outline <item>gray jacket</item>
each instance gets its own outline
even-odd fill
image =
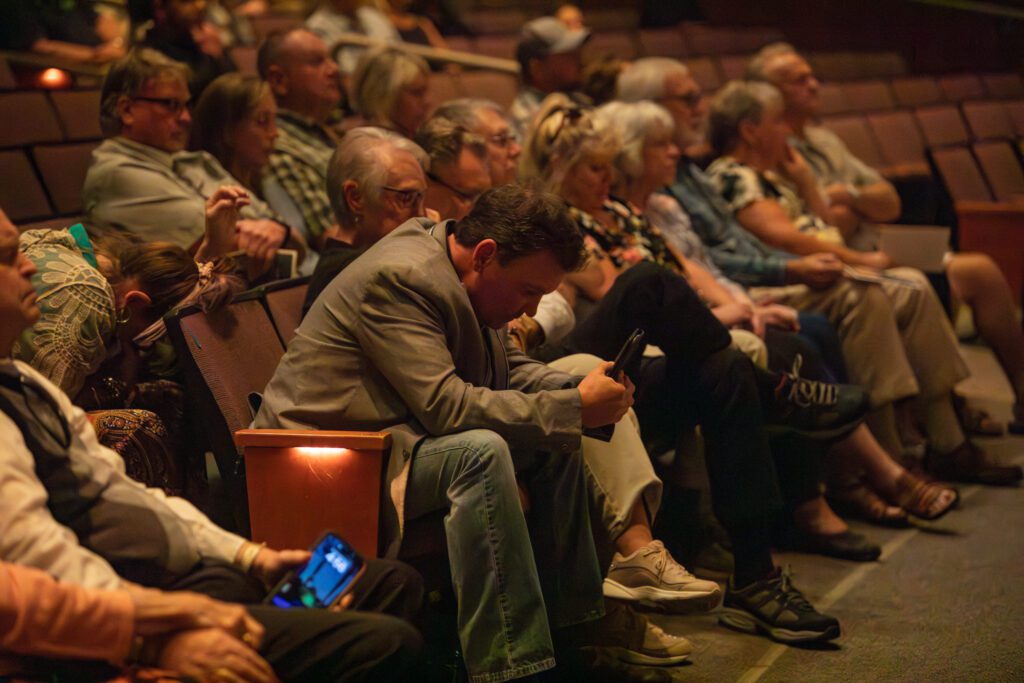
[[[405,481],[412,453],[420,439],[474,429],[490,429],[507,440],[511,448],[570,453],[580,448],[582,423],[578,379],[532,360],[507,343],[507,335],[481,326],[447,252],[446,223],[433,224],[425,219],[412,219],[382,239],[338,275],[323,291],[303,321],[266,390],[262,407],[253,424],[257,428],[384,430],[394,434],[387,474],[394,516],[383,521],[394,551],[401,536]]]

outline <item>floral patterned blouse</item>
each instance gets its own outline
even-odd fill
[[[732,211],[736,213],[758,200],[767,199],[777,201],[799,232],[812,233],[820,239],[842,245],[842,237],[838,230],[824,221],[810,210],[790,184],[777,174],[769,171],[762,173],[730,156],[723,156],[713,162],[707,169],[709,179]]]
[[[115,349],[116,314],[114,293],[106,279],[89,261],[91,246],[76,239],[71,230],[31,230],[20,235],[19,248],[34,264],[37,271],[31,278],[38,297],[37,302],[42,316],[33,326],[22,333],[14,345],[12,357],[30,364],[72,397],[78,393],[88,376],[95,372]]]
[[[632,263],[624,257],[624,253],[632,249],[638,251],[644,260],[648,260],[682,274],[684,270],[670,249],[662,234],[631,206],[623,200],[612,197],[602,207],[611,214],[615,221],[615,226],[610,228],[587,213],[575,207],[570,207],[571,214],[584,234],[593,238],[617,268],[627,267]]]

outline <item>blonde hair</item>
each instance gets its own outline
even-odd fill
[[[370,123],[390,127],[394,106],[400,91],[419,75],[429,76],[429,65],[421,57],[388,47],[377,47],[369,50],[360,58],[352,77],[352,102],[356,110]]]
[[[548,191],[559,193],[567,172],[581,161],[604,156],[611,160],[614,156],[618,144],[613,130],[595,125],[591,110],[581,107],[564,94],[557,93],[547,96],[532,120],[525,137],[520,165],[520,181],[535,183]]]

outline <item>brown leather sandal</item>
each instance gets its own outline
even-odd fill
[[[897,478],[895,485],[895,495],[890,499],[910,514],[918,518],[929,521],[935,520],[941,517],[957,506],[959,499],[959,493],[957,489],[937,483],[922,481],[909,472],[905,472]],[[935,507],[945,492],[952,492],[952,497],[941,507]]]
[[[857,482],[848,487],[836,490],[830,489],[827,495],[828,503],[838,514],[857,518],[878,525],[895,528],[905,528],[910,524],[906,512],[897,505],[892,505],[884,500],[873,491],[863,482]]]

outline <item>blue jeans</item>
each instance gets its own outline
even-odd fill
[[[467,671],[473,683],[499,682],[530,675],[552,668],[555,664],[549,621],[557,628],[594,619],[602,614],[601,580],[603,575],[598,565],[589,523],[586,484],[580,454],[511,453],[505,440],[489,430],[472,430],[424,440],[412,458],[405,503],[406,522],[446,508],[446,536],[453,585],[458,601],[458,629]],[[520,504],[516,481],[517,471],[530,494],[532,523],[529,528]]]

